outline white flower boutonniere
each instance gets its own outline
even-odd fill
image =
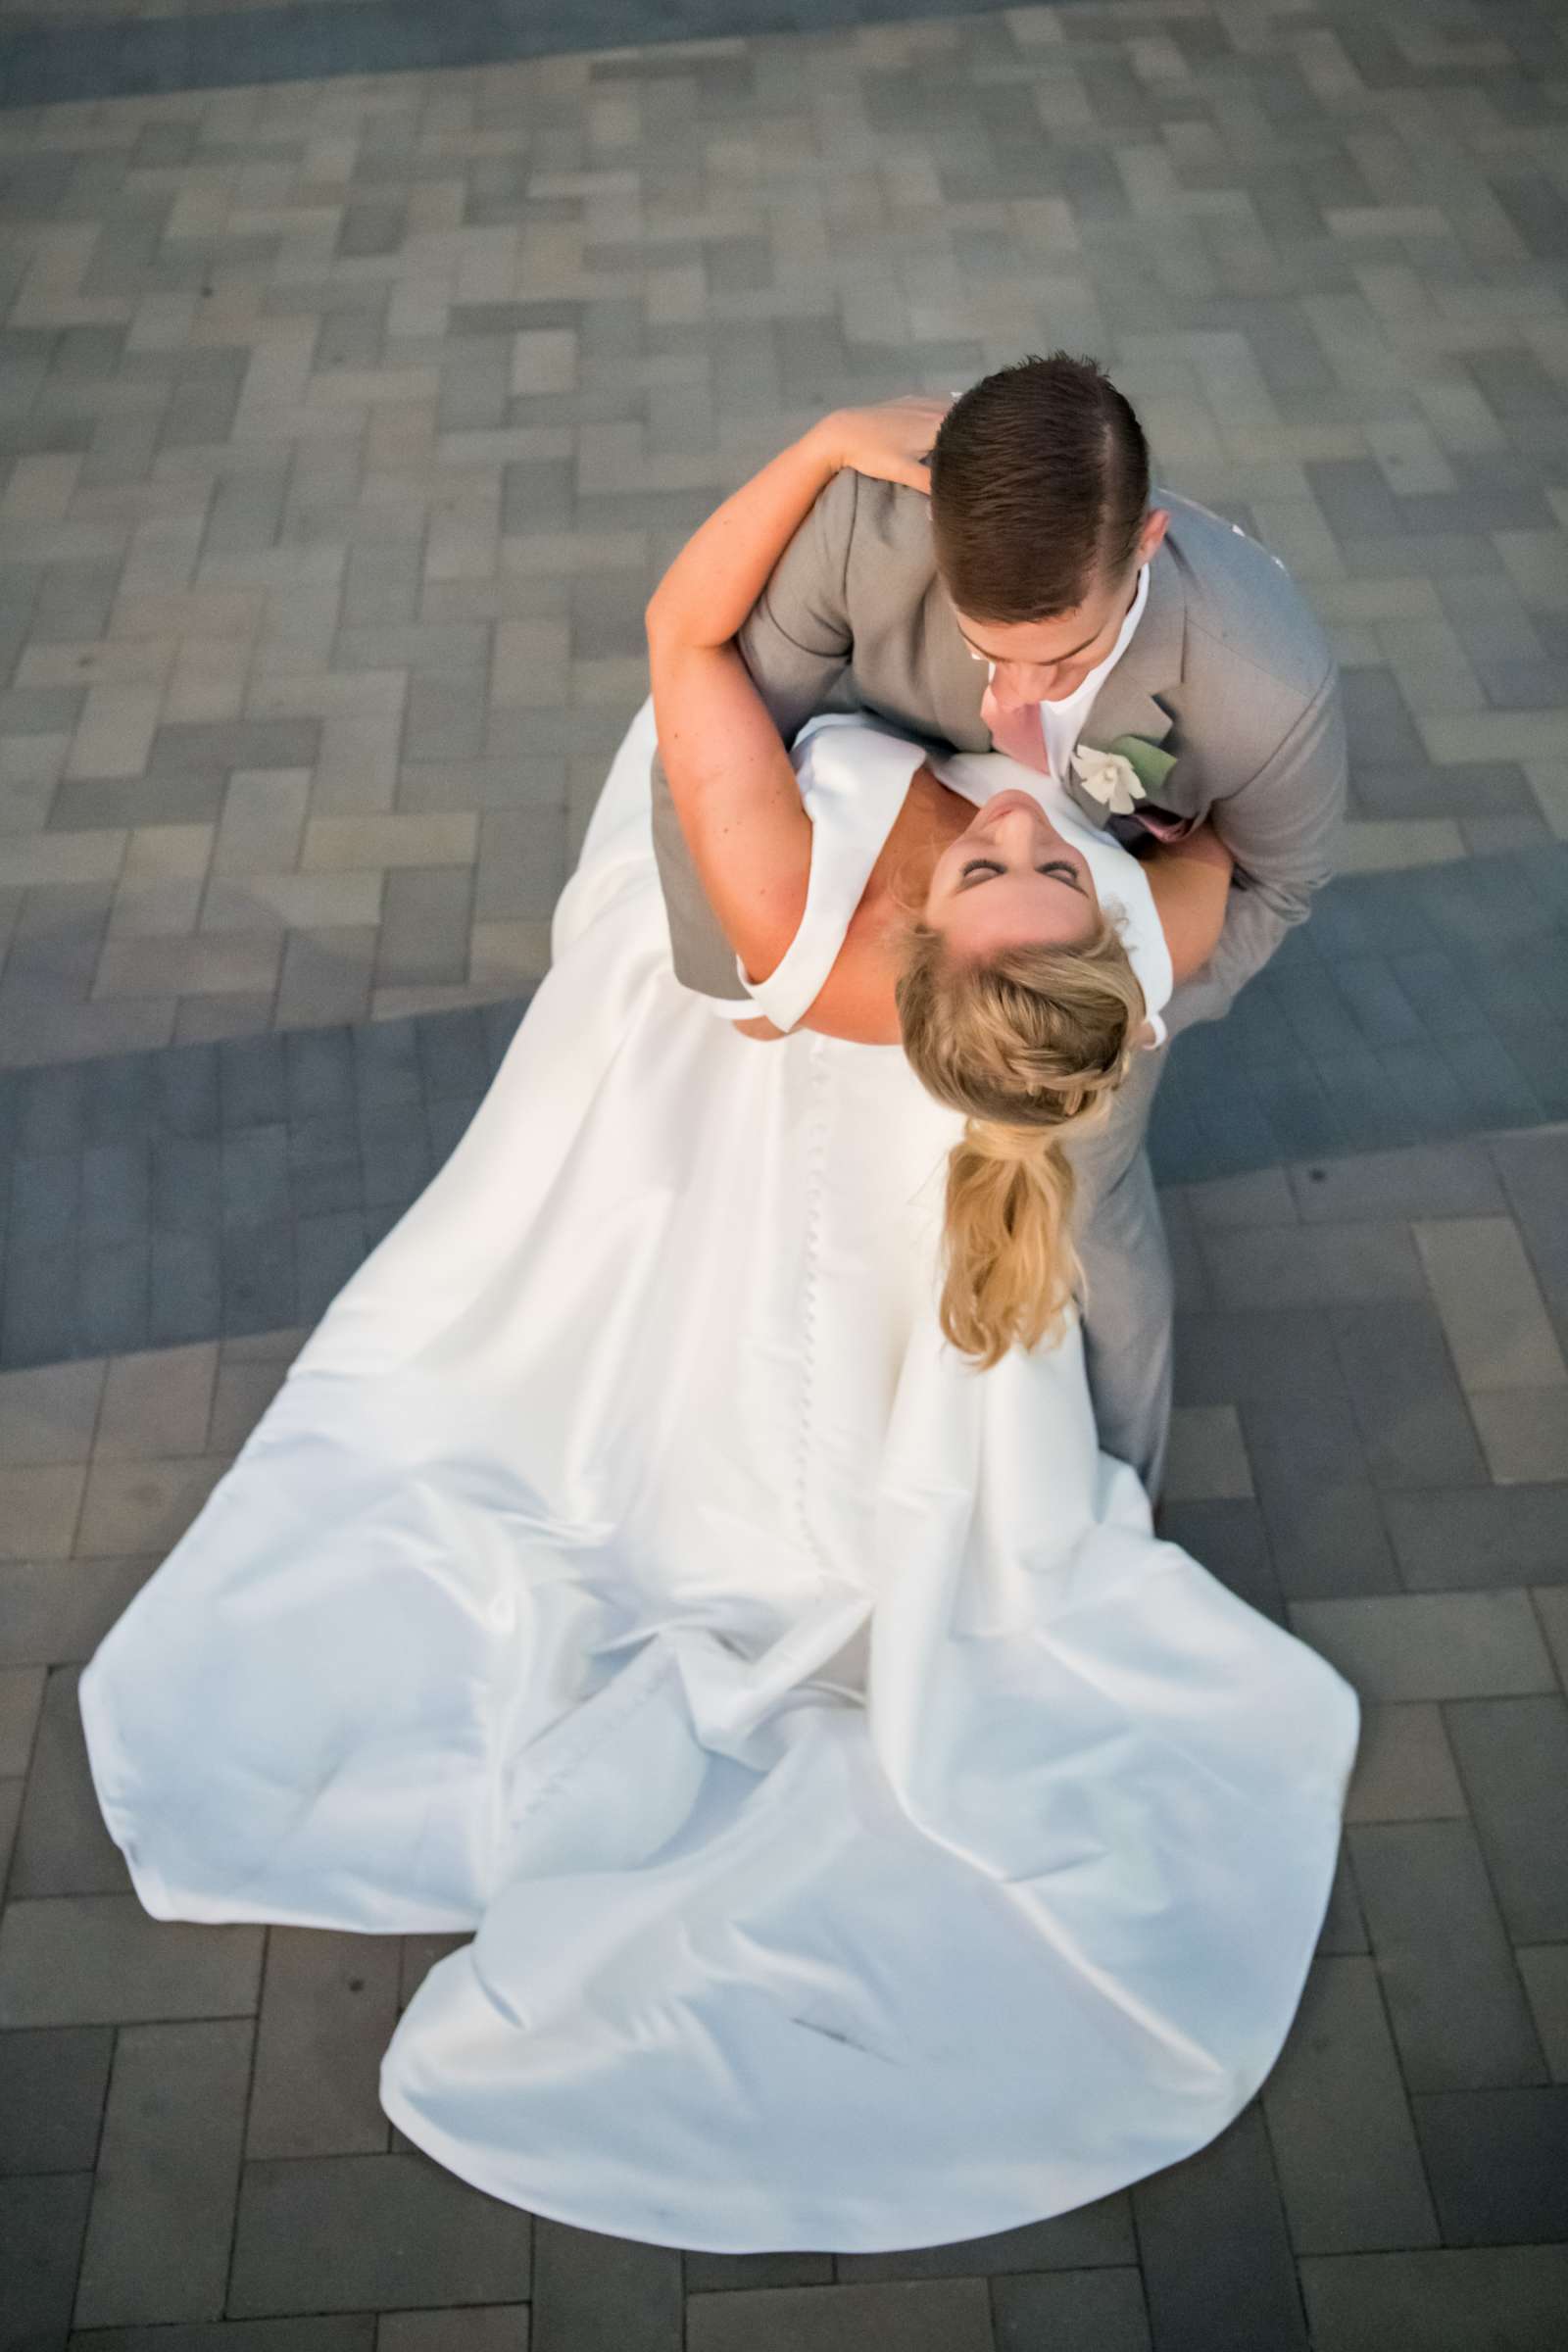
[[[1103,751],[1081,742],[1070,757],[1073,771],[1085,792],[1113,815],[1133,814],[1137,803],[1146,799],[1151,788],[1157,790],[1176,763],[1174,756],[1144,738],[1124,734]]]
[[[1097,750],[1081,745],[1072,753],[1072,767],[1083,789],[1111,814],[1129,814],[1134,811],[1136,803],[1146,797],[1144,788],[1130,760],[1124,755]]]

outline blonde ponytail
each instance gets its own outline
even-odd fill
[[[1075,1177],[1061,1142],[1102,1122],[1127,1068],[1146,1004],[1119,934],[1107,918],[1087,943],[1072,948],[1021,945],[983,964],[953,959],[939,931],[920,923],[912,928],[897,995],[906,1051],[917,1075],[938,1100],[967,1114],[963,1138],[949,1154],[941,1328],[954,1347],[989,1369],[1014,1345],[1030,1348],[1058,1329],[1078,1287],[1079,1267],[1071,1231]]]

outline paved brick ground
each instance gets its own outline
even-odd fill
[[[1568,2332],[1568,49],[1554,9],[1152,0],[569,57],[480,72],[87,103],[114,58],[74,35],[80,105],[0,115],[0,2352],[1555,2352]],[[1154,1135],[1182,1285],[1178,1410],[1166,1523],[1219,1577],[1337,1658],[1368,1703],[1345,1868],[1300,2019],[1259,2104],[1204,2155],[1097,2208],[985,2243],[875,2260],[682,2258],[514,2216],[398,2146],[374,2101],[375,2057],[437,1943],[160,1926],[143,1918],[91,1805],[74,1701],[74,1674],[255,1425],[308,1322],[462,1131],[544,958],[547,915],[611,748],[642,689],[637,615],[667,552],[727,484],[823,404],[964,376],[1056,339],[1103,354],[1146,413],[1166,477],[1274,544],[1317,602],[1345,661],[1355,772],[1349,873],[1227,1024],[1178,1049]],[[350,19],[382,41],[434,14],[364,1],[308,15],[232,11],[227,55],[299,74]],[[203,78],[197,31],[159,70]]]
[[[1345,658],[1356,775],[1352,864],[1389,870],[1546,847],[1568,830],[1568,316],[1562,288],[1565,51],[1555,11],[1521,7],[1431,27],[1424,11],[1169,1],[1125,14],[1090,6],[541,61],[469,73],[146,98],[0,115],[6,227],[0,251],[0,822],[6,834],[0,1053],[14,1064],[433,1007],[511,994],[543,967],[546,920],[586,804],[643,684],[639,613],[669,550],[728,483],[824,405],[922,382],[943,387],[1055,338],[1102,353],[1147,415],[1163,475],[1275,545],[1313,595]]]

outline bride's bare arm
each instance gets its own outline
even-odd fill
[[[1203,967],[1218,941],[1225,919],[1234,859],[1211,823],[1205,823],[1181,841],[1160,845],[1145,862],[1145,870],[1171,956],[1175,983],[1180,984]]]
[[[926,481],[922,460],[947,402],[918,399],[825,417],[721,505],[675,559],[647,609],[647,622],[656,722],[672,799],[701,882],[726,935],[752,978],[764,978],[776,967],[800,924],[809,872],[810,833],[788,756],[732,642],[790,540],[832,476],[845,466],[920,487]]]

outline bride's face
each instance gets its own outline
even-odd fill
[[[978,959],[1024,943],[1071,947],[1088,939],[1099,925],[1100,904],[1086,859],[1053,825],[1038,803],[1024,790],[1007,790],[991,798],[977,812],[969,827],[947,847],[934,867],[923,919],[944,934],[954,955]]]

